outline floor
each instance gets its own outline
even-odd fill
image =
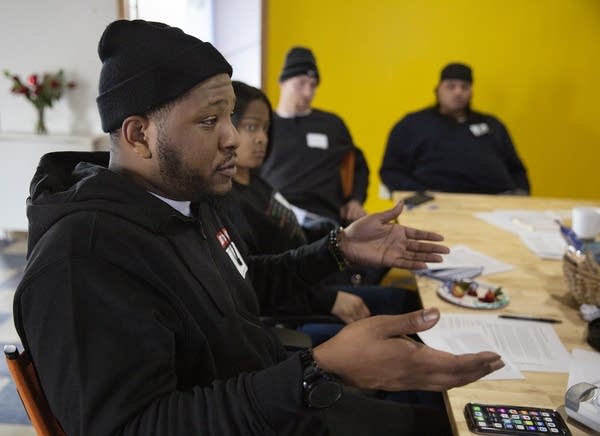
[[[13,234],[7,239],[0,239],[0,346],[7,344],[20,344],[12,319],[12,304],[14,292],[21,278],[25,263],[26,245],[26,238],[24,234]],[[35,436],[32,426],[28,425],[29,421],[16,392],[7,370],[4,357],[0,361],[0,436]]]

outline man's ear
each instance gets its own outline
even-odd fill
[[[140,157],[147,159],[151,159],[152,155],[150,145],[149,136],[151,124],[147,117],[139,115],[134,115],[126,118],[123,122],[121,128],[125,147]]]

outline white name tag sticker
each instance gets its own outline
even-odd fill
[[[234,242],[231,242],[226,249],[226,251],[232,261],[243,278],[245,278],[247,273],[248,269],[247,265],[244,260],[237,248]]]
[[[235,244],[231,239],[226,229],[222,227],[222,229],[218,231],[216,235],[217,239],[230,258],[232,262],[235,266],[243,278],[245,278],[248,268],[241,254],[237,248]]]
[[[328,138],[326,134],[318,133],[306,133],[306,140],[308,147],[315,148],[324,149],[328,149]]]
[[[473,124],[469,126],[469,128],[475,137],[476,136],[481,136],[488,133],[489,131],[489,126],[485,123],[479,123],[477,124]]]

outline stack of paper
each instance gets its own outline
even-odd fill
[[[506,366],[500,370],[488,375],[483,379],[515,379],[524,378],[520,371],[567,372],[569,368],[570,355],[558,337],[552,325],[548,323],[505,319],[499,318],[495,315],[480,315],[442,314],[440,321],[431,329],[417,334],[430,347],[455,354],[472,353],[483,351],[492,351],[500,354]]]
[[[445,281],[447,280],[458,281],[466,279],[472,279],[482,274],[484,267],[482,265],[477,267],[463,267],[441,268],[436,268],[420,270],[416,271],[417,274],[426,276]]]
[[[539,232],[530,232],[526,233],[524,232],[519,234],[519,236],[523,243],[534,253],[539,257],[545,259],[562,259],[567,247],[566,243],[559,233]]]
[[[450,254],[444,255],[442,263],[427,263],[428,269],[419,271],[419,273],[443,280],[471,278],[481,275],[492,274],[511,270],[515,267],[471,249],[468,246],[460,245],[451,248]]]
[[[533,252],[541,258],[554,259],[561,259],[566,249],[566,244],[560,235],[559,227],[555,220],[560,220],[570,216],[570,210],[552,211],[553,210],[539,211],[515,210],[496,210],[492,212],[476,213],[475,216],[491,224],[518,235],[525,245]]]

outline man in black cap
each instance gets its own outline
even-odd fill
[[[395,125],[389,136],[380,172],[381,179],[389,190],[427,190],[469,193],[528,195],[530,189],[526,170],[517,153],[506,128],[498,119],[490,115],[474,111],[470,108],[473,78],[471,67],[461,63],[451,63],[443,68],[439,83],[435,89],[437,105],[409,114]]]
[[[324,218],[336,224],[347,224],[366,214],[363,205],[367,195],[369,169],[361,151],[355,146],[349,131],[342,119],[335,114],[313,108],[312,103],[320,78],[314,55],[307,47],[294,47],[287,53],[280,79],[280,98],[272,124],[272,142],[267,159],[262,167],[262,175],[294,206],[301,225],[310,226],[315,219]],[[340,177],[340,170],[343,166],[347,178]]]
[[[29,232],[28,265],[15,295],[15,323],[25,348],[30,352],[54,415],[68,435],[248,435],[325,434],[350,434],[354,427],[362,434],[397,434],[405,429],[418,432],[421,424],[436,432],[432,411],[344,394],[339,380],[364,388],[441,390],[472,381],[502,366],[501,357],[489,352],[457,356],[437,351],[402,336],[432,327],[439,318],[439,311],[430,309],[405,315],[375,317],[356,322],[319,347],[287,356],[277,338],[258,321],[258,309],[294,296],[298,286],[313,283],[347,261],[420,268],[428,261],[438,261],[447,248],[428,241],[441,241],[440,236],[391,223],[402,207],[364,218],[318,242],[280,256],[251,258],[218,207],[215,197],[229,192],[236,167],[237,132],[229,119],[235,103],[229,64],[214,47],[165,24],[120,20],[108,25],[97,48],[103,63],[97,102],[104,131],[111,133],[111,153],[53,153],[43,157],[32,182],[28,202]]]

